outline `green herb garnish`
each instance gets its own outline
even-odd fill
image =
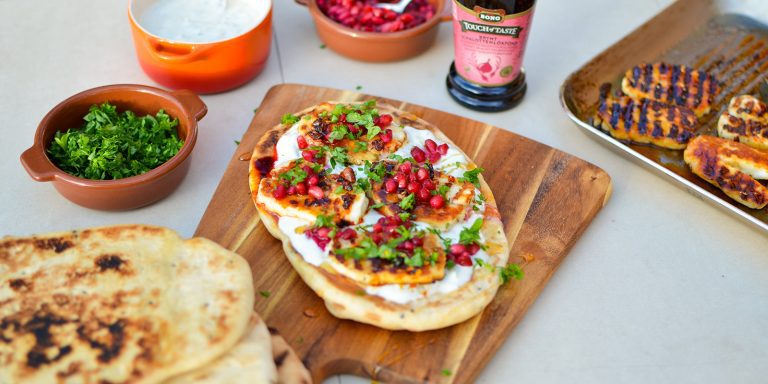
[[[131,111],[117,112],[116,107],[108,103],[92,105],[87,115],[84,116],[85,124],[81,129],[70,129],[65,132],[58,131],[51,142],[47,152],[55,164],[64,171],[75,176],[91,179],[102,180],[118,179],[142,174],[164,163],[176,154],[182,148],[183,142],[177,134],[178,119],[173,119],[161,109],[155,116],[149,115],[140,117]]]
[[[460,233],[459,239],[459,243],[462,244],[467,245],[475,243],[480,243],[480,230],[483,224],[483,219],[478,217],[473,223],[471,227],[462,229]]]
[[[271,295],[272,294],[268,291],[260,291],[259,293],[262,297],[267,298],[269,298]]]
[[[513,278],[517,280],[522,280],[524,276],[524,273],[521,267],[517,264],[510,264],[501,269],[500,267],[499,272],[502,285],[507,283]]]
[[[457,179],[461,182],[470,182],[478,188],[480,188],[479,179],[479,175],[485,170],[479,167],[472,170],[465,171],[463,177]]]
[[[284,125],[292,125],[299,121],[299,117],[296,116],[289,113],[287,113],[282,116],[281,123]]]
[[[415,195],[414,193],[410,193],[410,194],[401,200],[399,204],[398,204],[401,209],[406,210],[411,210],[413,207],[415,200]]]

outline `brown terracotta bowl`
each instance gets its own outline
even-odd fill
[[[437,11],[435,16],[423,23],[413,28],[396,32],[364,32],[347,27],[333,20],[327,16],[319,9],[316,0],[294,0],[299,4],[307,6],[314,21],[317,32],[321,40],[330,48],[340,54],[356,60],[371,62],[388,62],[402,60],[415,56],[425,51],[434,43],[438,30],[438,26],[441,21],[451,21],[450,4],[447,0],[430,0],[435,6]]]
[[[189,91],[168,92],[157,88],[140,85],[110,85],[87,90],[70,97],[57,105],[43,118],[36,131],[33,145],[21,155],[21,163],[33,179],[40,181],[51,181],[60,194],[71,201],[85,207],[103,210],[128,210],[154,203],[171,193],[180,183],[189,169],[190,157],[197,138],[197,122],[207,114],[207,107],[197,95]],[[57,167],[47,156],[46,150],[56,132],[83,126],[83,118],[88,112],[91,105],[108,102],[116,106],[119,113],[129,109],[138,115],[155,114],[161,109],[179,120],[178,133],[184,144],[176,155],[163,164],[143,174],[116,180],[91,180],[70,175]]]

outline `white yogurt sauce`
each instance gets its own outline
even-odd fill
[[[274,168],[278,169],[288,164],[288,163],[301,157],[301,151],[298,147],[297,138],[299,135],[299,123],[296,123],[287,131],[281,136],[276,145],[277,158],[274,164]]]
[[[433,164],[434,168],[442,171],[454,177],[462,177],[467,166],[467,160],[458,150],[449,144],[449,149],[445,156],[444,154],[437,163]],[[423,149],[424,143],[427,139],[431,139],[439,145],[443,144],[431,131],[418,129],[408,126],[403,128],[407,136],[407,140],[394,154],[404,157],[411,157],[411,150],[414,146],[418,146]]]
[[[137,18],[140,25],[151,34],[169,40],[192,43],[208,43],[232,38],[243,34],[262,22],[267,15],[271,7],[270,0],[157,0],[147,7]]]
[[[278,221],[278,225],[281,231],[287,235],[294,249],[303,257],[305,261],[315,266],[319,266],[327,259],[330,249],[330,245],[323,251],[313,240],[309,238],[303,233],[297,233],[297,228],[302,227],[309,227],[312,223],[308,221],[288,216],[283,216]]]

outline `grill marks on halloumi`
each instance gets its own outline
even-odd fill
[[[320,215],[331,216],[337,221],[345,220],[350,223],[357,223],[361,221],[368,207],[368,199],[365,194],[348,191],[341,182],[342,178],[338,175],[322,175],[317,185],[323,192],[323,197],[318,198],[309,194],[293,194],[281,199],[275,198],[275,190],[282,182],[279,177],[281,171],[272,171],[269,175],[261,180],[259,188],[264,192],[257,195],[257,204],[261,204],[269,210],[281,216],[288,216],[313,221]],[[283,170],[290,168],[290,166],[282,169]]]
[[[768,106],[758,99],[750,95],[741,95],[731,99],[727,111],[722,114],[719,119],[717,128],[719,136],[730,140],[734,140],[755,148],[763,150],[768,150]]]
[[[760,151],[743,144],[725,139],[711,136],[699,136],[690,142],[684,153],[684,160],[695,174],[722,190],[725,194],[742,204],[753,209],[761,209],[768,205],[768,189],[756,179],[768,180],[768,153]]]
[[[626,96],[610,97],[610,87],[603,87],[596,117],[594,123],[619,140],[627,140],[638,143],[649,143],[661,147],[673,149],[683,149],[694,135],[697,125],[697,118],[690,109],[667,104],[658,101],[647,99],[636,100]]]
[[[443,279],[445,275],[446,256],[438,237],[433,234],[425,233],[423,246],[424,254],[429,255],[435,252],[438,256],[433,262],[425,262],[420,266],[409,266],[400,261],[396,264],[388,260],[376,259],[357,259],[334,255],[327,260],[330,266],[350,279],[369,285],[374,286],[389,284],[426,284]],[[355,242],[347,246],[359,246]]]
[[[660,62],[660,63],[637,65],[627,71],[622,81],[622,91],[628,96],[636,100],[649,99],[682,107],[690,108],[697,117],[704,116],[710,111],[719,90],[718,82],[715,76],[687,66]]]

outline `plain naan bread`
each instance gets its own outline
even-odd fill
[[[109,382],[154,383],[207,364],[230,350],[244,334],[251,316],[254,297],[251,269],[243,258],[206,239],[196,238],[184,241],[174,232],[165,228],[134,225],[98,228],[26,238],[4,238],[0,243],[0,383],[92,383]]]

